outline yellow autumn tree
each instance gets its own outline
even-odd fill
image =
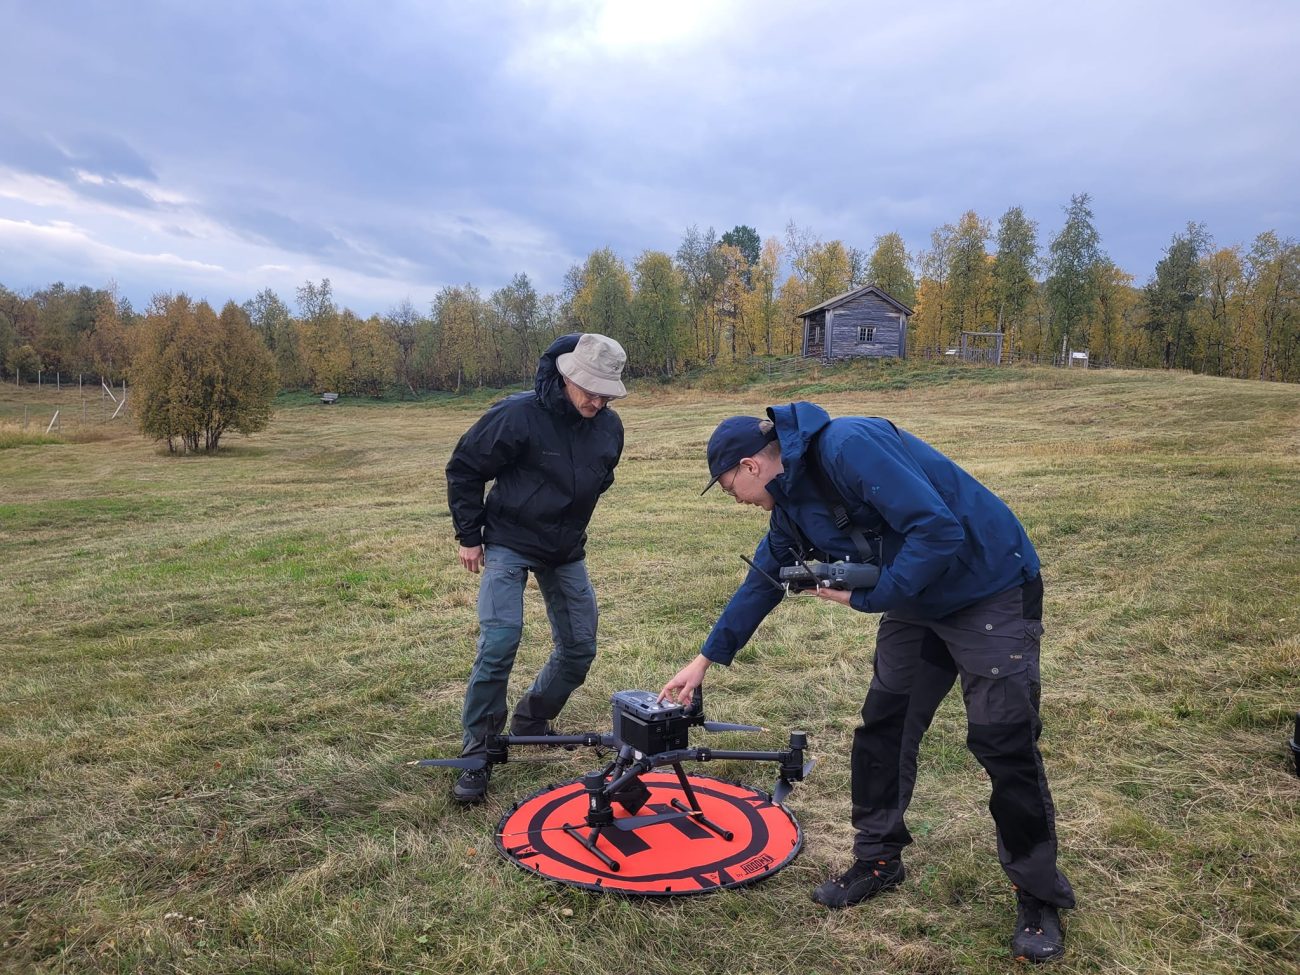
[[[757,344],[746,298],[750,273],[749,263],[739,247],[729,244],[718,244],[717,250],[722,269],[722,282],[716,298],[717,306],[714,320],[719,332],[714,344],[724,356],[731,358],[755,355]]]
[[[1140,303],[1138,294],[1133,287],[1133,277],[1108,260],[1102,260],[1093,267],[1095,304],[1086,317],[1087,350],[1091,363],[1107,365],[1131,364],[1141,355],[1134,343],[1140,331],[1137,327]]]
[[[218,317],[204,301],[196,304],[185,294],[156,296],[137,334],[131,376],[137,421],[144,435],[166,442],[169,450],[217,452],[224,433],[232,429],[247,435],[267,427],[277,381],[273,357],[250,326],[246,314],[230,301]]]
[[[932,231],[930,248],[920,254],[921,278],[917,288],[914,314],[909,327],[909,346],[922,355],[940,353],[956,341],[956,330],[952,321],[950,285],[951,263],[951,241],[954,229],[950,224]]]
[[[1219,248],[1203,260],[1207,290],[1208,320],[1201,334],[1201,353],[1206,363],[1206,369],[1214,374],[1244,378],[1250,358],[1244,303],[1244,269],[1240,246]]]
[[[946,241],[948,270],[948,317],[944,329],[949,341],[955,341],[960,332],[994,330],[996,313],[992,309],[993,259],[986,251],[986,244],[991,235],[990,223],[969,210],[961,218]]]
[[[758,261],[750,268],[750,287],[743,295],[744,317],[748,326],[748,343],[753,353],[772,354],[788,354],[789,334],[794,322],[788,321],[781,304],[777,280],[782,257],[781,244],[774,238],[769,238],[763,242]]]
[[[796,316],[811,307],[805,284],[795,275],[790,275],[779,290],[778,299],[781,320],[788,326],[784,333],[785,341],[777,353],[782,355],[799,354],[803,352],[803,321]]]

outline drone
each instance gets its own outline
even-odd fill
[[[704,893],[765,879],[792,861],[801,847],[801,829],[783,804],[816,763],[807,757],[807,734],[792,730],[786,749],[779,751],[727,750],[690,746],[689,733],[694,726],[710,732],[763,732],[760,726],[705,720],[701,687],[688,708],[643,690],[618,691],[611,696],[612,731],[597,733],[489,736],[484,758],[421,759],[408,765],[478,769],[506,763],[514,746],[591,747],[613,760],[575,780],[545,788],[513,806],[500,821],[496,836],[498,852],[525,870],[565,884],[593,890],[652,896]],[[771,792],[686,772],[683,763],[720,760],[771,762],[779,767]]]

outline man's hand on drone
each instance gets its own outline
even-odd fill
[[[685,666],[664,686],[659,695],[658,701],[670,698],[685,706],[689,706],[694,696],[695,691],[702,683],[706,672],[712,661],[702,655],[698,656]]]
[[[824,585],[802,591],[811,594],[821,599],[845,605],[850,605],[850,601],[853,591],[845,589],[834,589]]]

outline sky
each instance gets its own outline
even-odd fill
[[[780,239],[791,222],[816,237],[870,250],[879,235],[898,231],[914,254],[928,246],[932,231],[972,209],[993,224],[1013,205],[1037,222],[1041,250],[1060,229],[1071,195],[1088,192],[1104,251],[1141,284],[1188,221],[1203,222],[1217,246],[1248,245],[1263,230],[1300,237],[1300,3],[1295,0],[1074,0],[914,0],[910,4],[811,0],[373,0],[369,2],[0,0],[5,65],[0,72],[0,284],[18,292],[63,283],[115,288],[140,309],[154,292],[183,292],[218,305],[272,288],[292,307],[297,286],[329,277],[337,299],[360,314],[385,313],[404,300],[424,309],[443,286],[472,283],[486,294],[525,272],[540,292],[560,291],[566,269],[606,245],[630,264],[645,250],[675,252],[688,227],[725,231],[741,223]]]

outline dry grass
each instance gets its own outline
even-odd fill
[[[489,804],[467,812],[449,803],[447,774],[407,770],[405,759],[457,751],[460,695],[472,658],[474,581],[455,566],[441,467],[485,397],[434,403],[283,407],[269,431],[211,458],[176,458],[112,425],[99,440],[0,451],[0,643],[0,966],[17,971],[829,972],[1005,972],[1012,900],[994,853],[985,779],[965,750],[960,701],[947,700],[923,749],[906,888],[860,910],[830,916],[807,901],[807,890],[848,856],[848,744],[869,676],[872,620],[809,602],[781,607],[733,668],[711,673],[713,716],[777,728],[806,727],[822,764],[791,801],[807,835],[804,855],[770,882],[743,891],[662,904],[594,897],[537,882],[494,856],[490,833],[511,799],[591,766],[590,756],[562,754],[556,767],[513,763],[499,772]],[[1045,561],[1048,586],[1044,746],[1059,813],[1064,865],[1081,895],[1061,972],[1294,972],[1300,965],[1300,788],[1283,747],[1300,695],[1296,592],[1300,591],[1300,389],[1180,375],[999,370],[890,371],[862,367],[735,393],[645,388],[619,407],[629,430],[626,460],[592,527],[590,561],[602,607],[602,656],[562,722],[567,728],[603,728],[612,690],[658,686],[699,646],[763,528],[760,515],[699,493],[704,439],[721,416],[796,397],[815,398],[834,413],[882,413],[937,444],[998,490],[1022,516]],[[544,660],[546,625],[539,598],[530,590],[519,689]],[[734,764],[709,771],[756,782],[769,772]],[[7,420],[23,405],[11,390],[0,398]]]

